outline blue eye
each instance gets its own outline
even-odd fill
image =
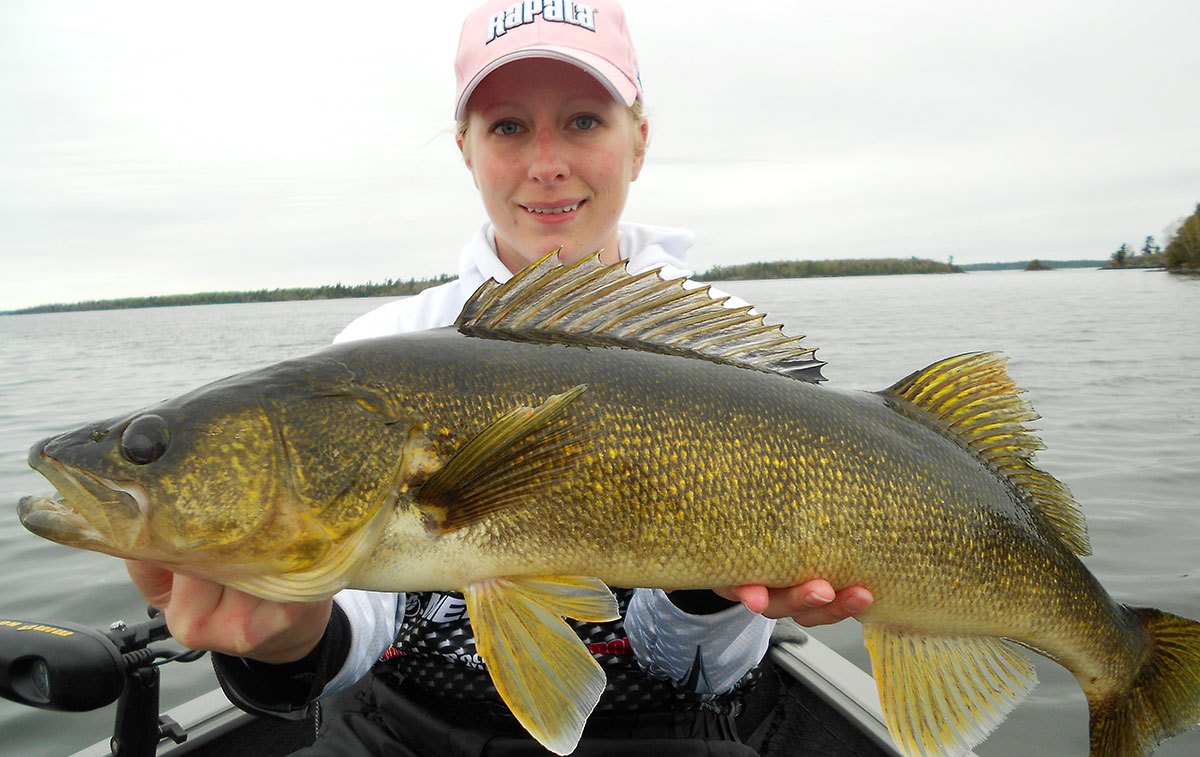
[[[581,130],[590,130],[599,126],[599,119],[593,115],[581,115],[574,118],[574,127]]]
[[[493,126],[492,131],[497,134],[504,136],[511,136],[517,134],[520,130],[520,126],[516,123],[512,121],[502,121]]]

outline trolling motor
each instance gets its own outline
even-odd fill
[[[155,755],[160,739],[167,738],[181,744],[188,736],[176,721],[159,714],[159,665],[173,661],[190,662],[200,658],[204,652],[173,652],[151,649],[150,644],[169,638],[164,616],[152,607],[148,621],[130,626],[119,620],[104,631],[68,624],[48,624],[0,618],[0,696],[12,701],[43,709],[74,712],[94,710],[119,700],[110,748],[113,757],[141,757]]]

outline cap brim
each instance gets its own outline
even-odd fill
[[[597,79],[618,102],[630,107],[636,102],[639,92],[637,84],[629,79],[618,67],[602,57],[571,48],[548,46],[520,50],[498,58],[482,70],[465,86],[456,103],[455,121],[463,120],[469,99],[477,87],[487,76],[502,66],[517,60],[533,58],[543,58],[563,61],[579,67]]]

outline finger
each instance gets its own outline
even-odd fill
[[[125,560],[126,570],[138,590],[150,605],[162,610],[169,602],[172,592],[174,576],[170,571],[153,564],[135,560]]]
[[[859,614],[867,609],[873,601],[873,597],[869,591],[862,587],[852,587],[837,593],[836,600],[821,607],[804,609],[792,614],[793,619],[800,624],[807,627],[836,623]]]
[[[822,579],[816,579],[794,587],[774,588],[753,584],[721,588],[714,591],[725,598],[741,602],[751,611],[776,619],[823,607],[834,601],[836,595],[830,584]]]
[[[785,590],[781,596],[783,609],[792,609],[799,611],[824,608],[836,600],[837,595],[831,584],[827,581],[822,579],[815,579]]]
[[[796,586],[776,588],[768,590],[769,602],[759,611],[766,617],[776,619],[808,614],[816,610],[819,618],[822,610],[835,601],[836,593],[828,582],[821,579],[815,579]]]
[[[752,612],[761,613],[769,607],[770,597],[768,588],[762,585],[755,585],[751,584],[714,589],[715,593],[727,599],[740,602]]]
[[[873,594],[865,588],[860,586],[855,586],[840,592],[838,596],[838,602],[849,616],[855,616],[866,610],[873,604],[874,600]]]
[[[221,627],[226,624],[223,619],[215,616],[222,600],[225,587],[208,581],[176,573],[170,601],[164,609],[169,631],[178,642],[193,649],[209,649],[217,651],[227,651],[221,643]]]

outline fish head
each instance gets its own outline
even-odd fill
[[[29,452],[29,464],[54,484],[58,497],[23,497],[18,509],[22,525],[37,535],[62,544],[160,564],[175,571],[201,576],[273,599],[297,600],[328,596],[346,584],[355,564],[370,553],[384,512],[404,488],[406,449],[417,423],[385,390],[356,380],[352,371],[336,361],[303,359],[222,380],[169,401],[38,441]]]

